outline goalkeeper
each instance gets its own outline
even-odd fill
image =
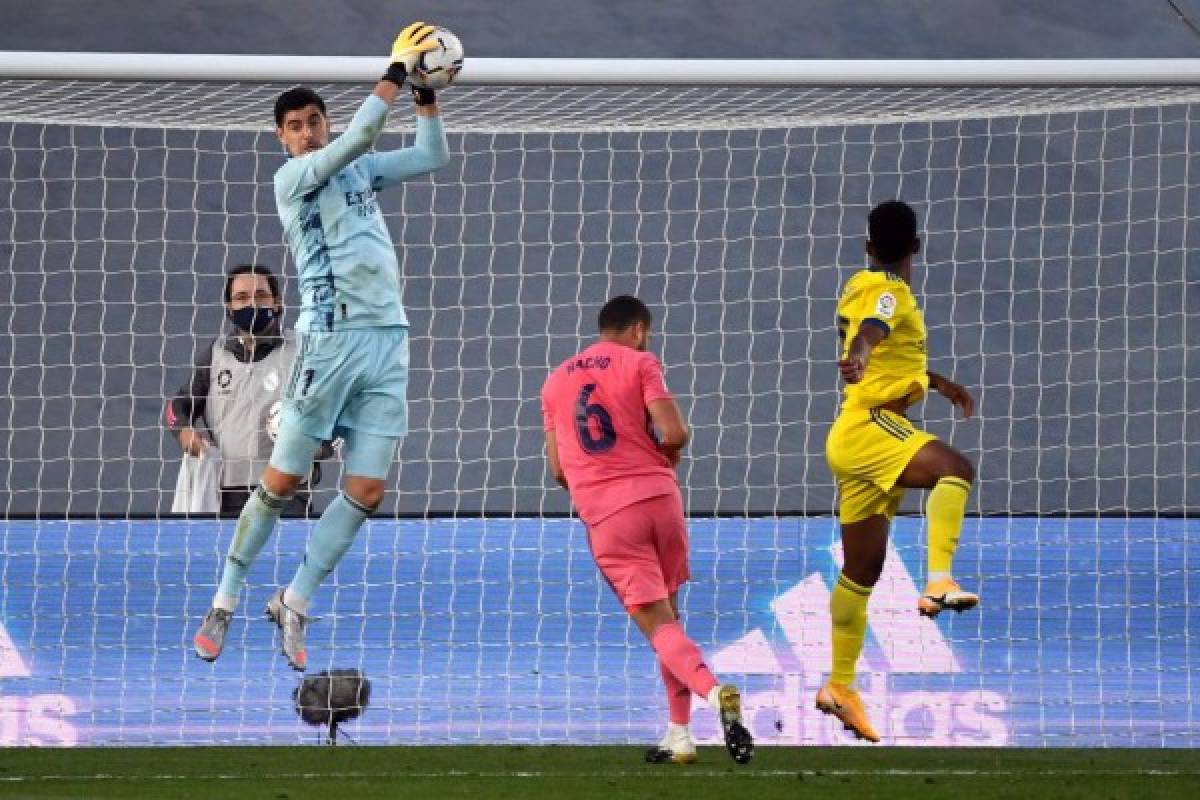
[[[383,130],[389,106],[397,98],[422,53],[437,47],[433,26],[418,22],[406,27],[395,40],[389,67],[342,135],[330,143],[325,103],[313,90],[299,87],[281,93],[274,106],[277,136],[291,157],[273,177],[277,208],[298,273],[302,305],[297,324],[297,354],[286,385],[276,444],[260,483],[241,511],[212,606],[194,637],[195,653],[208,662],[219,657],[247,572],[324,441],[343,436],[344,483],[341,492],[320,517],[311,534],[304,558],[289,586],[272,594],[266,615],[282,630],[282,652],[295,670],[307,668],[305,633],[311,597],[352,543],[359,528],[383,500],[384,481],[400,441],[407,432],[408,322],[402,303],[397,257],[375,193],[446,165],[449,153],[433,90],[412,87],[417,119],[415,145],[392,152],[369,152]]]
[[[950,574],[975,468],[963,455],[915,426],[907,419],[906,410],[933,388],[970,418],[975,402],[962,386],[927,370],[925,321],[910,288],[914,256],[920,249],[915,213],[905,202],[890,201],[875,207],[869,215],[868,268],[855,273],[843,288],[836,314],[843,355],[838,366],[847,385],[844,404],[827,437],[826,454],[839,491],[839,516],[845,563],[831,597],[833,666],[830,680],[817,692],[816,708],[837,717],[860,738],[879,741],[852,682],[865,634],[867,601],[883,567],[890,524],[907,488],[931,489],[926,508],[928,531],[928,581],[917,607],[921,615],[934,616],[946,609],[962,611],[976,606],[979,597],[960,588]]]

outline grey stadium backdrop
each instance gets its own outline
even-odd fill
[[[838,285],[861,262],[865,211],[873,202],[899,195],[918,206],[928,236],[917,283],[930,327],[931,364],[979,391],[979,420],[955,423],[937,398],[924,407],[924,421],[978,460],[981,482],[974,509],[986,513],[1125,511],[1184,512],[1200,507],[1200,483],[1192,481],[1200,424],[1191,409],[1200,393],[1196,203],[1195,106],[953,122],[630,133],[452,133],[453,162],[433,178],[381,197],[399,251],[414,334],[411,428],[384,512],[566,512],[565,497],[543,479],[538,391],[545,371],[587,339],[596,307],[613,292],[637,292],[656,308],[663,333],[656,345],[696,432],[683,478],[693,512],[828,512],[834,500],[821,446],[836,403],[833,308]],[[269,182],[283,155],[271,134],[259,132],[4,123],[1,127],[0,262],[11,264],[11,284],[0,299],[8,335],[0,340],[0,510],[12,513],[161,513],[167,509],[179,450],[161,429],[162,400],[185,378],[195,344],[219,330],[221,273],[232,263],[253,260],[288,270]],[[1145,25],[1161,25],[1158,55],[1190,55],[1197,41],[1172,18],[1154,17]],[[343,94],[331,110],[344,122],[359,91]],[[56,46],[44,32],[21,39],[27,48]],[[453,132],[458,89],[444,99]],[[830,54],[783,52],[777,42],[765,56]]]

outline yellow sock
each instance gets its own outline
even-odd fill
[[[930,576],[940,573],[948,576],[951,572],[953,558],[958,544],[971,484],[958,477],[944,477],[939,480],[928,496],[926,511],[928,534],[927,563]]]
[[[841,573],[831,595],[830,608],[832,623],[832,634],[833,666],[830,681],[849,686],[854,681],[857,661],[861,652],[865,636],[867,617],[867,602],[872,589],[858,585]]]

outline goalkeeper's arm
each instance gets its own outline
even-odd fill
[[[418,106],[416,138],[414,145],[403,149],[378,153],[369,156],[369,170],[377,189],[397,184],[410,178],[430,172],[444,166],[449,160],[448,144],[440,118],[420,114],[426,106]]]
[[[334,141],[311,156],[309,166],[313,182],[319,185],[329,180],[343,168],[367,152],[374,144],[384,127],[389,106],[395,100],[408,74],[414,68],[421,53],[437,47],[437,41],[432,37],[435,27],[418,22],[404,29],[394,43],[388,70],[376,85],[372,94],[359,108],[346,131]],[[437,116],[436,104],[431,102],[424,116]],[[417,89],[414,93],[419,104],[421,91]],[[418,114],[425,107],[419,105]]]
[[[449,159],[448,146],[440,118],[434,90],[410,86],[416,106],[416,141],[412,147],[377,154],[371,157],[370,171],[376,189],[396,184],[413,177],[430,172],[445,165]],[[436,28],[417,22],[402,31],[393,46],[392,63],[376,88],[375,94],[391,103],[399,91],[407,76],[415,67],[421,53],[436,46],[433,34]]]
[[[364,154],[372,147],[382,130],[386,119],[388,105],[375,94],[364,102],[355,115],[346,131],[328,145],[307,157],[308,178],[302,184],[317,186],[324,184],[346,166]]]

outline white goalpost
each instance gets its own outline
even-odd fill
[[[1060,61],[718,61],[471,59],[457,84],[440,95],[453,158],[440,172],[380,197],[399,255],[413,344],[409,437],[389,478],[386,501],[315,602],[324,620],[310,631],[313,668],[359,666],[376,685],[371,708],[352,728],[367,742],[649,742],[665,714],[651,657],[592,567],[583,530],[544,473],[538,391],[547,371],[593,336],[594,314],[609,295],[634,292],[656,313],[656,348],[695,435],[679,474],[691,520],[694,580],[685,595],[687,625],[719,671],[744,684],[750,728],[762,743],[840,743],[841,732],[809,709],[828,664],[828,594],[840,558],[823,442],[838,401],[833,308],[840,283],[862,264],[867,210],[896,197],[918,210],[924,245],[913,287],[926,313],[931,366],[975,390],[980,418],[965,422],[932,399],[914,417],[975,460],[980,475],[956,564],[983,596],[982,613],[931,622],[914,616],[925,541],[915,496],[897,523],[885,576],[872,600],[864,693],[886,741],[897,744],[1198,745],[1196,602],[1200,545],[1196,420],[1200,196],[1200,60]],[[189,375],[195,350],[221,331],[223,274],[235,263],[264,263],[283,275],[289,312],[297,301],[270,184],[285,156],[274,134],[270,107],[280,90],[305,82],[323,95],[338,131],[382,71],[377,59],[0,52],[0,554],[0,674],[14,722],[0,728],[0,744],[295,742],[309,736],[289,707],[293,683],[255,610],[301,554],[309,522],[286,521],[253,570],[227,653],[212,667],[192,659],[186,641],[210,600],[233,521],[169,515],[180,448],[162,426],[163,403]],[[380,147],[400,146],[412,132],[412,114],[398,102]],[[334,461],[315,497],[322,506],[339,476]]]

